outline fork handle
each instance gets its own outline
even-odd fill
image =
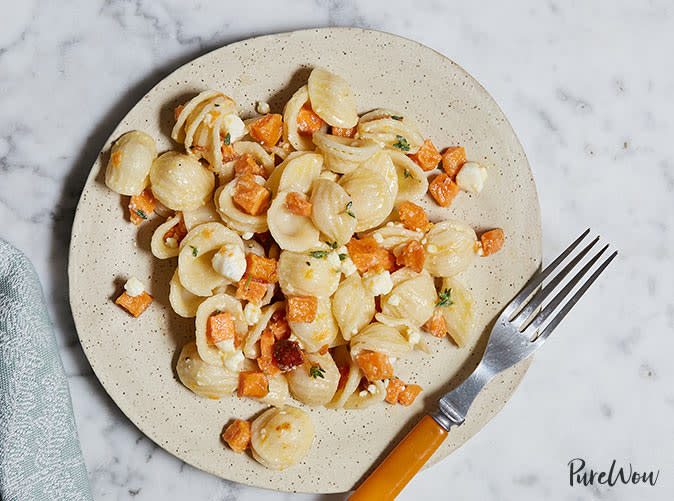
[[[409,482],[438,448],[449,433],[434,420],[430,415],[425,415],[416,425],[359,487],[349,499],[351,501],[393,500]]]

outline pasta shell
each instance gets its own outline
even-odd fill
[[[363,396],[360,392],[353,392],[343,404],[343,408],[353,410],[366,408],[384,400],[386,396],[386,384],[382,381],[374,381],[374,382],[369,383],[375,387],[374,392],[367,391]]]
[[[213,200],[209,200],[206,204],[195,209],[184,211],[182,214],[186,229],[189,231],[200,224],[212,222],[223,222],[215,207]]]
[[[347,341],[360,330],[371,322],[375,313],[375,301],[373,296],[368,293],[364,286],[361,278],[358,273],[353,273],[341,282],[337,290],[332,298],[332,310],[343,337]]]
[[[398,189],[395,201],[396,206],[405,201],[415,201],[423,198],[428,189],[428,181],[423,170],[413,161],[406,155],[398,151],[389,150],[388,153],[395,167]]]
[[[273,193],[277,193],[281,191],[293,191],[305,193],[309,192],[315,179],[320,175],[323,162],[323,158],[320,154],[308,152],[294,152],[275,169],[267,181],[266,186]]]
[[[333,397],[337,389],[340,377],[339,371],[332,357],[329,353],[322,355],[315,353],[306,354],[306,362],[286,374],[287,379],[290,392],[293,398],[309,406],[320,406],[329,402]]]
[[[356,232],[367,230],[380,224],[388,217],[393,207],[395,195],[390,193],[387,181],[381,174],[365,168],[359,168],[341,177],[340,184],[351,197],[352,201],[351,211],[355,214],[357,221]]]
[[[355,98],[352,89],[346,80],[341,77],[322,68],[315,68],[311,73],[308,80],[308,93],[312,108],[317,115],[331,126],[345,128],[354,127],[358,121],[358,117]]]
[[[217,365],[208,364],[200,357],[195,343],[193,340],[182,347],[176,366],[176,371],[179,379],[185,386],[198,395],[212,399],[219,399],[234,392],[237,389],[239,377],[237,372],[230,371],[221,364]]]
[[[182,217],[180,213],[177,214],[169,218],[163,223],[157,227],[153,234],[151,241],[151,251],[154,256],[159,259],[165,259],[177,256],[179,251],[179,246],[177,242],[175,242],[175,246],[169,246],[165,240],[164,237],[169,230],[181,222]]]
[[[387,151],[380,151],[376,153],[362,164],[362,168],[371,170],[383,176],[387,183],[391,195],[396,199],[399,187],[399,181],[396,168]]]
[[[238,178],[233,180],[217,189],[214,196],[215,204],[216,208],[222,219],[228,226],[242,233],[250,232],[253,233],[261,233],[267,231],[268,227],[266,214],[262,214],[255,216],[246,213],[241,210],[235,205],[232,197],[238,181]]]
[[[424,232],[410,230],[402,226],[402,224],[388,223],[386,225],[371,231],[365,233],[363,236],[367,237],[374,236],[378,241],[380,246],[386,249],[391,250],[412,240],[416,240],[420,241],[424,236]]]
[[[477,240],[474,230],[462,222],[451,220],[436,223],[426,236],[424,268],[433,276],[446,277],[451,277],[467,269],[474,259]]]
[[[171,138],[178,142],[184,142],[184,136],[185,136],[183,128],[187,119],[194,111],[198,106],[202,105],[202,103],[211,99],[219,94],[217,91],[211,90],[205,90],[186,103],[179,114],[177,118],[171,133]]]
[[[437,293],[434,284],[433,278],[426,272],[422,272],[415,277],[404,281],[395,286],[389,294],[381,297],[380,302],[383,315],[398,318],[404,319],[412,326],[419,327],[425,323],[431,316],[437,299]]]
[[[390,117],[398,115],[388,110],[374,110],[360,117],[357,129],[357,137],[361,139],[368,139],[374,141],[383,147],[403,151],[408,154],[412,154],[416,153],[423,143],[424,139],[419,130],[415,122],[408,118],[403,117],[399,120]],[[400,138],[403,138],[407,144],[401,143]]]
[[[318,303],[315,321],[309,323],[301,322],[288,322],[292,333],[300,340],[306,352],[311,353],[319,351],[323,346],[331,344],[338,332],[338,328],[333,315],[331,305],[330,297],[318,297]]]
[[[204,167],[195,158],[175,152],[169,151],[155,159],[150,170],[150,181],[153,194],[160,202],[170,209],[182,211],[194,209],[206,204],[214,188],[215,182],[214,174]]]
[[[281,289],[285,295],[307,295],[319,297],[330,297],[336,290],[339,284],[341,273],[339,259],[335,262],[327,257],[314,257],[309,253],[300,253],[283,250],[280,255],[278,263],[278,278]]]
[[[233,297],[226,294],[219,294],[208,298],[198,307],[195,320],[196,344],[199,355],[204,362],[214,365],[223,365],[222,353],[215,345],[208,344],[207,335],[207,326],[208,318],[216,312],[225,312],[229,313],[233,316],[237,335],[241,338],[245,337],[248,327],[243,314],[241,303]]]
[[[145,133],[138,131],[130,131],[121,136],[112,146],[110,158],[106,169],[105,178],[105,185],[115,192],[124,195],[139,195],[148,185],[150,170],[153,162],[157,156],[156,146],[153,138]]]
[[[185,289],[180,282],[178,270],[176,269],[170,282],[169,301],[175,313],[184,318],[190,318],[196,316],[199,305],[207,298],[193,294]]]
[[[259,400],[266,404],[280,407],[286,404],[289,399],[289,386],[285,375],[280,373],[269,378],[268,391],[267,395]]]
[[[281,408],[271,408],[264,412],[253,421],[251,427],[251,446],[253,457],[265,467],[276,470],[281,470],[295,464],[303,458],[311,447],[314,437],[314,427],[308,415],[297,407],[285,406]]]
[[[333,355],[335,362],[338,367],[348,367],[348,372],[343,384],[339,386],[331,401],[324,405],[329,408],[342,408],[347,399],[356,391],[360,383],[362,376],[362,372],[356,363],[352,359],[345,345],[334,350]]]
[[[286,197],[289,193],[281,190],[273,201],[267,212],[267,221],[269,230],[277,244],[283,249],[299,252],[302,252],[315,247],[319,245],[319,232],[314,225],[310,217],[294,214],[289,211],[286,205]]]
[[[442,284],[442,291],[449,290],[452,304],[448,306],[439,307],[445,320],[446,326],[449,334],[459,347],[464,347],[468,343],[475,333],[475,309],[474,300],[470,292],[455,278],[444,278]]]
[[[351,355],[354,361],[360,352],[367,351],[377,351],[389,357],[400,358],[409,352],[411,348],[407,340],[402,336],[398,330],[393,327],[385,325],[381,323],[376,322],[367,326],[351,339]]]
[[[337,173],[344,174],[356,169],[361,164],[382,148],[373,141],[357,139],[345,137],[341,137],[319,132],[313,135],[312,140],[324,157],[326,166],[332,171]]]
[[[188,233],[181,243],[181,248],[178,258],[178,268],[181,285],[190,292],[199,296],[210,296],[216,287],[229,283],[227,279],[215,271],[212,266],[213,255],[225,244],[231,244],[239,246],[243,249],[243,244],[240,237],[236,233],[219,223],[207,223],[197,227]]]
[[[357,220],[347,212],[351,198],[340,185],[327,179],[317,179],[314,183],[311,197],[312,209],[311,218],[317,228],[328,237],[331,242],[336,242],[339,247],[350,240],[356,228]]]
[[[307,84],[298,89],[285,106],[283,114],[283,138],[284,142],[289,143],[295,150],[302,151],[306,151],[315,149],[314,145],[310,137],[299,134],[298,129],[297,117],[299,112],[303,105],[309,101],[309,97]],[[328,128],[324,124],[321,129],[324,133]]]

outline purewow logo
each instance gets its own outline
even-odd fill
[[[597,484],[602,484],[613,486],[620,483],[626,485],[646,484],[654,487],[659,477],[659,470],[655,471],[638,471],[634,470],[630,462],[627,467],[617,465],[615,460],[613,460],[608,471],[596,471],[592,469],[586,470],[586,461],[580,458],[574,458],[568,462],[569,472],[569,481],[571,486],[580,485],[587,486]]]

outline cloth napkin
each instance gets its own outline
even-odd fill
[[[47,312],[39,280],[29,260],[19,251],[0,239],[0,497],[1,501],[92,500],[91,493],[77,433],[67,381]]]

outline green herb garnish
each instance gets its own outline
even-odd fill
[[[338,245],[336,241],[334,242],[329,242],[327,241],[325,242],[330,248],[335,249],[339,246]]]
[[[398,121],[402,121],[403,119],[403,117],[401,116],[392,115],[390,118],[391,118]]]
[[[350,201],[346,204],[345,211],[349,216],[350,216],[354,218],[356,217],[354,213],[351,210],[352,205],[352,201]]]
[[[328,255],[328,251],[318,250],[320,251],[314,251],[310,252],[310,256],[314,258],[319,259],[326,257]]]
[[[138,209],[134,211],[136,212],[136,214],[144,220],[148,219],[147,218],[147,215],[142,210]]]
[[[198,253],[198,248],[194,246],[190,245],[191,250],[192,248],[192,253],[193,257],[197,257]]]
[[[436,304],[436,308],[437,307],[451,306],[453,303],[450,298],[451,294],[451,289],[445,289],[445,290],[441,292],[438,294],[439,300]]]
[[[405,168],[403,175],[406,180],[409,176],[410,175],[408,170],[406,169]]]
[[[248,290],[252,277],[252,275],[248,275],[247,281],[246,281],[244,290]]]
[[[316,379],[317,377],[324,378],[324,376],[325,370],[323,369],[318,365],[312,365],[310,369],[309,373],[312,378]]]
[[[231,134],[228,132],[224,138],[224,144],[226,145],[230,145],[231,143]]]
[[[341,252],[338,256],[340,260],[340,261],[344,261],[346,259],[347,255],[342,253]]]
[[[403,151],[410,151],[410,146],[407,140],[403,136],[397,135],[396,134],[396,138],[397,142],[393,144],[393,146]]]

